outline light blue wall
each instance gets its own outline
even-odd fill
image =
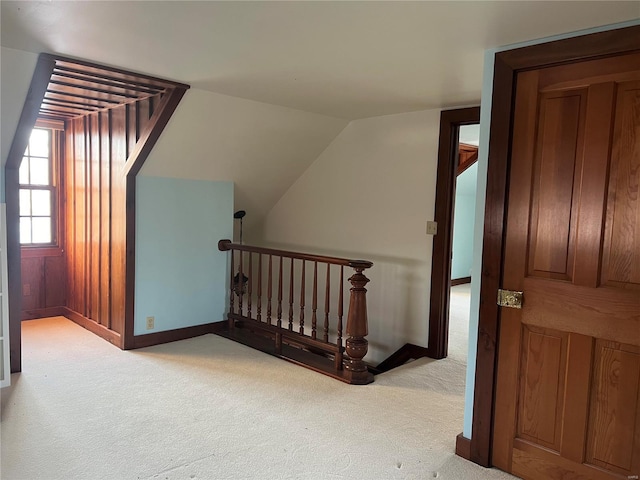
[[[457,177],[456,184],[456,191],[454,215],[454,223],[452,247],[453,253],[452,259],[451,276],[452,280],[471,276],[471,272],[473,259],[473,248],[477,174],[477,162]]]
[[[233,233],[233,183],[138,176],[136,194],[136,266],[135,289],[135,334],[139,335],[225,320],[227,288],[227,253],[218,251],[217,244],[218,240],[231,237]],[[147,316],[155,316],[155,329],[146,330]]]
[[[593,33],[627,27],[634,25],[640,25],[640,19],[626,22],[573,32],[546,38],[488,50],[485,53],[483,72],[483,84],[481,99],[480,137],[478,167],[478,178],[476,200],[476,216],[474,238],[474,251],[472,273],[468,358],[465,391],[465,402],[463,435],[467,438],[471,438],[472,432],[473,410],[473,401],[475,385],[475,374],[477,350],[478,317],[479,311],[481,278],[484,217],[489,142],[494,63],[495,54],[502,51]]]

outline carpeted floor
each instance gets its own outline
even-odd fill
[[[437,361],[422,359],[377,377],[374,385],[350,386],[213,335],[132,351],[124,352],[62,317],[23,322],[23,372],[12,377],[13,386],[2,390],[1,431],[1,478],[6,479],[225,479],[502,479],[515,478],[497,470],[483,469],[454,455],[455,437],[462,429],[464,361],[457,346],[448,359]]]

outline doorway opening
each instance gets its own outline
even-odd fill
[[[449,300],[449,336],[447,348],[448,354],[466,359],[468,347],[470,304],[470,287],[474,248],[474,241],[477,175],[478,167],[479,124],[460,125],[457,148],[458,162],[456,173],[453,213],[452,249]]]
[[[434,238],[433,244],[428,347],[429,356],[438,359],[448,356],[450,310],[452,275],[452,258],[454,254],[454,212],[456,201],[456,187],[458,175],[468,174],[463,177],[465,188],[461,185],[461,193],[470,193],[466,188],[466,183],[476,185],[472,178],[473,171],[477,169],[477,140],[471,140],[472,136],[477,138],[477,128],[480,118],[480,107],[467,108],[443,111],[441,115],[436,194],[435,219],[438,225],[438,233]],[[467,220],[462,223],[463,229],[459,233],[459,242],[461,246],[467,246],[466,250],[461,247],[458,257],[472,257],[473,248],[472,243],[473,224],[469,229]],[[470,280],[470,262],[457,268],[456,272],[457,280],[462,284]],[[461,220],[475,217],[475,191],[473,197],[473,205],[463,205],[465,216],[460,212],[458,216]],[[470,248],[471,255],[462,254]],[[462,131],[464,143],[460,141]],[[460,144],[466,144],[461,151]],[[466,315],[468,324],[468,305]],[[465,235],[464,230],[471,232]]]

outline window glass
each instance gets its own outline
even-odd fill
[[[54,158],[52,145],[57,137],[53,137],[52,129],[35,128],[32,132],[19,169],[19,175],[20,189],[19,193],[20,229],[20,241],[22,245],[43,244],[51,244],[55,242],[54,208],[56,207],[56,189],[52,174],[56,170],[52,168]]]
[[[20,207],[20,216],[31,216],[31,190],[25,189],[20,189],[19,195],[20,195],[19,199]]]
[[[30,185],[49,185],[49,158],[30,157]]]
[[[24,157],[21,163],[19,170],[19,182],[22,186],[23,185],[29,184],[29,159],[28,157]]]
[[[20,242],[23,244],[27,244],[31,243],[31,217],[20,217]]]
[[[32,243],[51,243],[52,240],[51,235],[51,219],[48,217],[32,217]]]
[[[49,137],[50,133],[49,130],[39,129],[35,128],[32,132],[30,138],[28,149],[30,156],[45,157],[45,158],[49,157]]]
[[[51,216],[51,196],[49,190],[32,190],[31,193],[32,196],[31,201],[31,208],[33,216]]]

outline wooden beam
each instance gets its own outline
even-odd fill
[[[168,91],[161,99],[159,104],[127,159],[124,170],[126,177],[126,277],[125,283],[126,287],[125,321],[122,348],[127,349],[135,347],[134,325],[135,319],[134,303],[135,291],[135,235],[136,213],[136,177],[186,91],[188,87],[177,86]]]
[[[52,57],[46,54],[40,54],[38,58],[31,82],[18,124],[9,152],[5,168],[5,192],[7,231],[7,254],[9,309],[10,361],[12,373],[21,371],[21,305],[22,301],[21,276],[21,264],[19,226],[19,167],[28,143],[31,132],[36,122],[49,79],[55,65]]]

